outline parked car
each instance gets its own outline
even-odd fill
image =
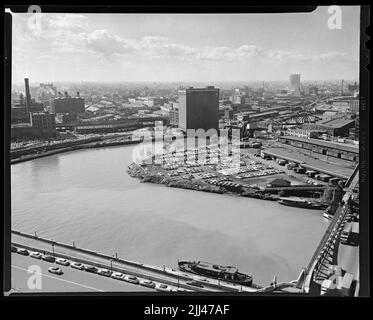
[[[111,277],[118,280],[124,280],[125,275],[119,272],[115,272],[113,273],[112,273]]]
[[[100,275],[101,275],[109,277],[112,275],[112,271],[111,271],[107,269],[99,269],[97,273]]]
[[[15,246],[11,246],[11,252],[17,252],[18,250]]]
[[[30,257],[37,259],[41,259],[42,258],[42,254],[38,252],[31,252],[30,255]]]
[[[56,267],[50,267],[48,270],[48,272],[55,274],[62,275],[63,273],[64,272],[60,269],[62,268]]]
[[[152,281],[148,280],[141,280],[139,284],[145,287],[154,288],[155,288],[156,284]]]
[[[70,262],[66,259],[62,258],[57,258],[56,261],[57,264],[60,264],[65,266],[69,266]]]
[[[131,283],[138,284],[139,284],[139,279],[138,281],[137,277],[130,275],[126,275],[128,276],[125,276],[124,280]]]
[[[84,265],[84,270],[88,272],[95,273],[99,272],[98,271],[98,268],[94,266],[86,265]]]
[[[22,255],[27,256],[29,255],[29,251],[25,249],[19,248],[21,249],[18,249],[17,253]]]
[[[70,265],[71,268],[82,270],[84,269],[84,265],[81,263],[76,262],[72,262]]]
[[[194,280],[190,280],[192,281],[188,281],[185,283],[192,286],[201,287],[202,289],[203,285],[198,282]]]
[[[41,258],[42,260],[50,262],[55,262],[55,258],[53,256],[49,255],[43,255]]]

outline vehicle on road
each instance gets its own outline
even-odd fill
[[[99,272],[98,271],[98,268],[94,266],[86,265],[84,265],[84,270],[88,272],[95,273]]]
[[[139,279],[138,281],[137,277],[129,275],[125,276],[124,280],[131,283],[138,284],[139,284]]]
[[[50,267],[48,270],[48,272],[55,274],[62,275],[63,273],[64,272],[60,269],[62,268],[56,267]]]
[[[76,262],[72,262],[70,265],[70,267],[75,269],[84,270],[84,265],[81,263]]]
[[[57,258],[56,261],[57,264],[60,264],[65,266],[69,266],[70,262],[66,259],[62,258]]]
[[[124,280],[125,275],[119,272],[116,272],[112,273],[111,277],[114,279],[120,280]]]
[[[199,287],[203,288],[203,285],[198,282],[194,280],[190,280],[192,281],[187,281],[186,284],[193,286]]]
[[[27,256],[29,255],[29,251],[25,249],[19,248],[21,249],[18,249],[17,253],[22,255]]]
[[[30,255],[30,257],[37,259],[41,259],[42,258],[42,254],[38,252],[31,252]]]
[[[11,247],[11,252],[16,252],[19,250],[14,246]]]
[[[104,276],[110,277],[112,275],[112,271],[111,271],[107,269],[99,269],[97,273],[98,274]]]
[[[155,288],[156,284],[153,281],[149,280],[141,280],[139,284],[142,286],[151,288]]]
[[[168,286],[164,284],[159,284],[155,286],[155,290],[162,292],[170,292],[171,290],[172,289]]]
[[[49,255],[43,255],[41,258],[42,260],[50,262],[55,262],[55,258],[53,256]]]

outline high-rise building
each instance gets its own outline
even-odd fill
[[[302,76],[299,74],[290,74],[290,91],[296,92],[300,92],[301,88],[300,77]]]
[[[205,88],[196,88],[190,87],[186,89],[178,91],[179,103],[179,128],[184,130],[191,129],[202,129],[206,131],[210,129],[218,130],[219,128],[218,116],[219,112],[219,89],[213,86],[209,86]]]

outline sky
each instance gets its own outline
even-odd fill
[[[31,82],[83,81],[104,82],[149,81],[153,82],[174,81],[255,81],[288,80],[291,73],[300,73],[303,80],[321,80],[358,79],[359,69],[360,8],[358,6],[342,7],[342,29],[328,29],[329,14],[326,6],[321,6],[311,13],[263,14],[61,14],[43,13],[35,15],[28,13],[12,13],[13,23],[12,82],[17,83],[29,76]]]

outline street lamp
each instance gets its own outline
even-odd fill
[[[52,248],[53,256],[55,256],[54,249],[54,242],[52,242]]]

